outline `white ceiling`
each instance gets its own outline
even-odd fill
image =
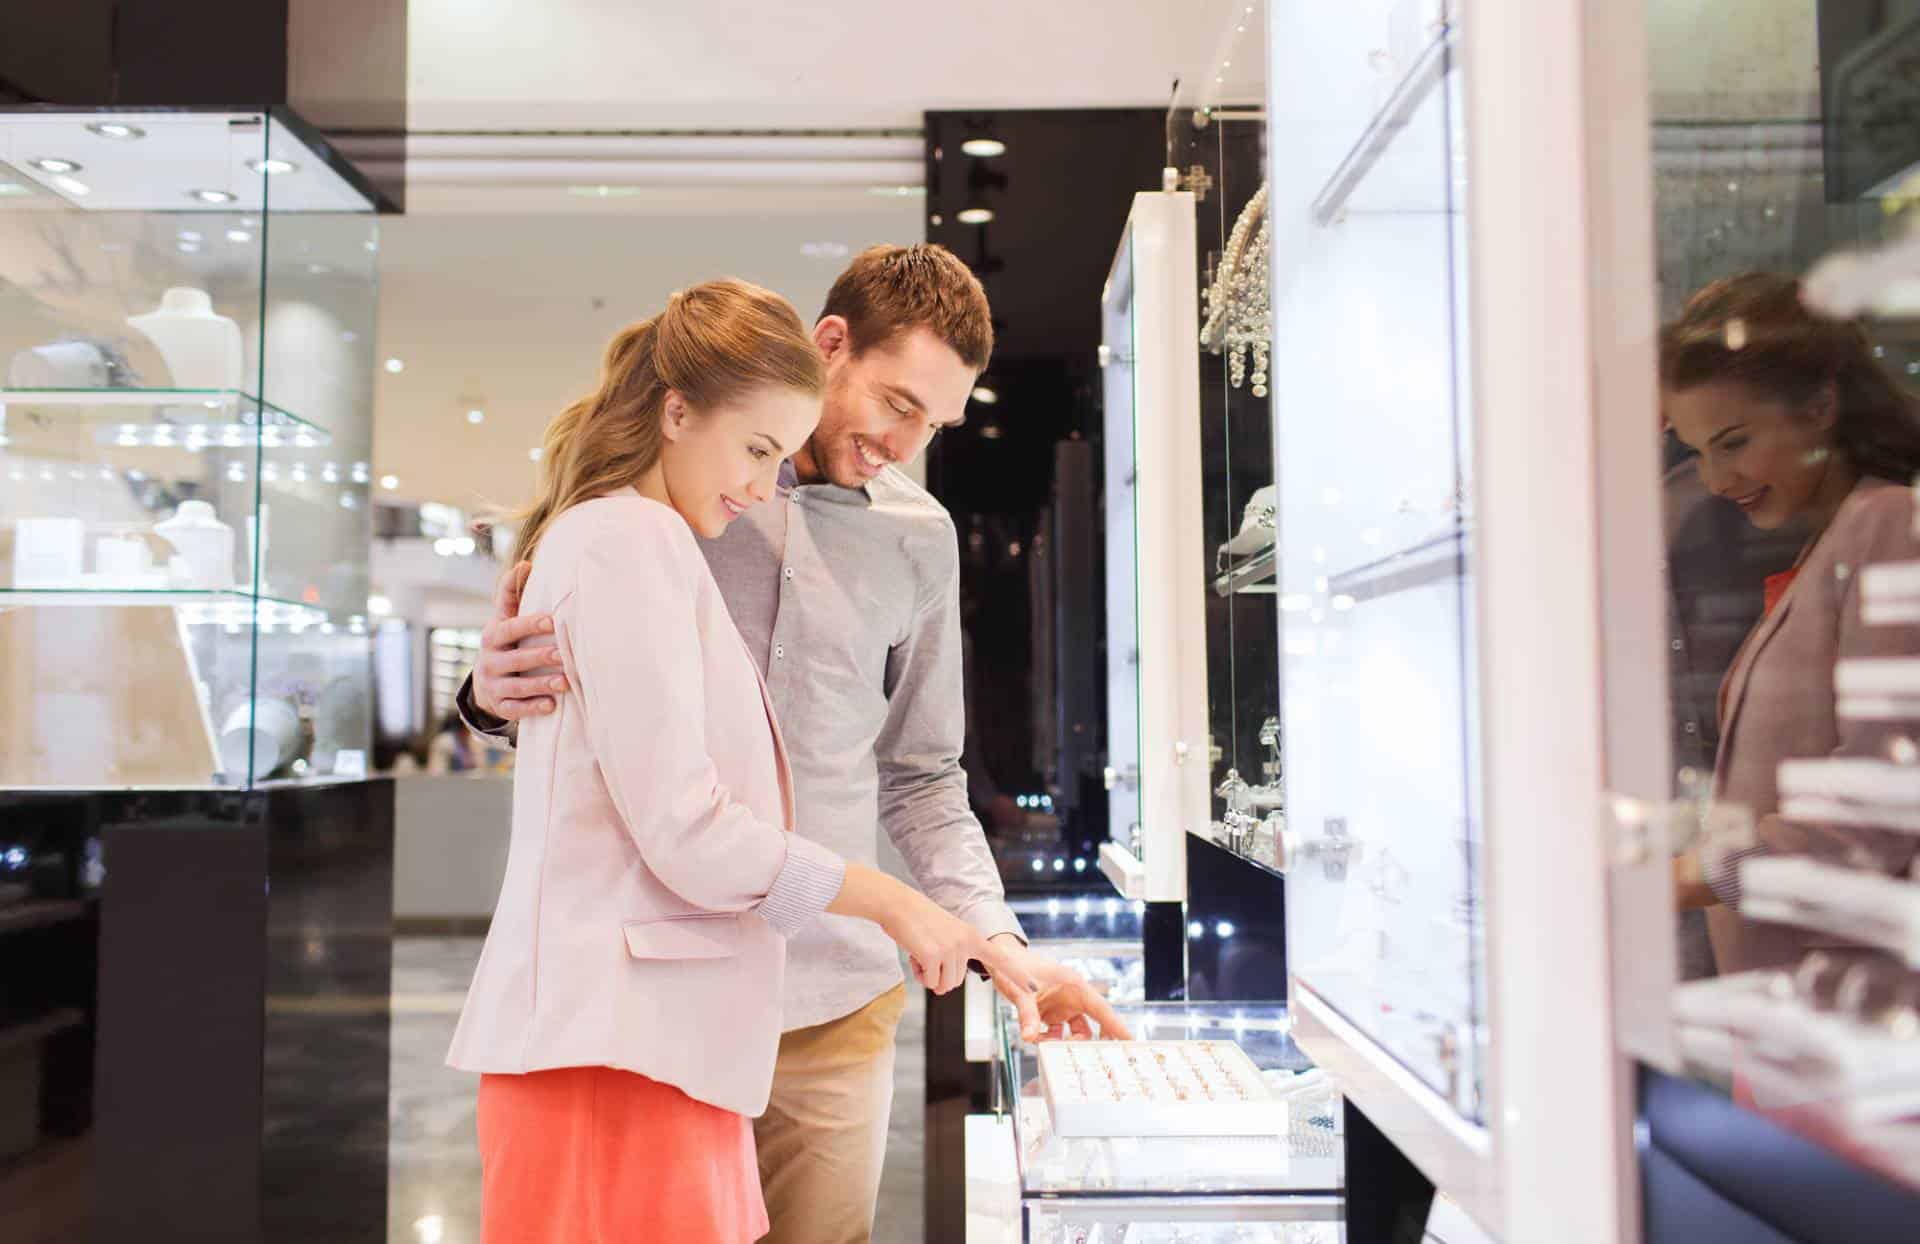
[[[1246,0],[980,0],[969,6],[850,0],[829,7],[770,0],[714,0],[704,5],[626,0],[412,0],[408,215],[383,223],[380,352],[405,362],[402,374],[379,373],[375,467],[400,479],[395,495],[474,508],[522,501],[534,479],[527,453],[551,415],[594,383],[601,348],[616,328],[657,308],[672,288],[709,276],[736,274],[784,292],[810,321],[848,248],[923,238],[917,134],[925,109],[1164,105],[1176,75],[1205,73]],[[761,139],[712,139],[690,160],[679,139],[630,141],[545,139],[531,151],[518,139],[422,135],[422,131],[732,131],[895,130],[902,137],[845,139],[834,152],[749,152]],[[465,422],[470,397],[488,412],[481,426]],[[598,173],[582,159],[632,158]],[[824,256],[801,248],[827,242]]]
[[[976,0],[958,5],[904,0],[842,0],[830,5],[774,0],[544,0],[411,0],[409,26],[409,124],[411,129],[683,129],[917,128],[926,109],[1164,105],[1180,67],[1204,62],[1216,46],[1219,0]]]
[[[444,502],[472,510],[525,500],[536,478],[528,453],[555,412],[594,386],[603,347],[619,327],[655,312],[672,289],[706,278],[733,274],[780,291],[810,323],[850,250],[877,242],[911,242],[922,237],[918,200],[870,200],[828,215],[791,211],[765,215],[609,212],[567,216],[409,215],[382,223],[380,358],[401,358],[405,371],[377,373],[375,472],[400,478],[394,496]],[[478,427],[467,422],[467,409],[477,403],[487,415]]]

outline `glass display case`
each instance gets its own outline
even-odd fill
[[[1651,227],[1647,217],[1642,16],[1635,6],[1527,4],[1521,0],[1366,0],[1334,7],[1268,0],[1267,92],[1274,430],[1289,1007],[1300,1047],[1426,1176],[1498,1238],[1614,1241],[1631,1233],[1629,1069],[1616,1044],[1615,959],[1608,937],[1614,859],[1599,849],[1608,804],[1661,798],[1655,682],[1624,677],[1658,650],[1659,558],[1648,440],[1652,411]],[[1658,923],[1640,937],[1646,962],[1659,961]]]
[[[1278,681],[1276,513],[1272,449],[1272,327],[1265,111],[1264,4],[1233,0],[1200,7],[1194,20],[1217,33],[1209,60],[1185,71],[1167,118],[1168,162],[1195,203],[1199,309],[1203,553],[1209,577],[1205,597],[1211,774],[1214,809],[1210,824],[1212,841],[1271,870],[1279,869],[1285,797]]]
[[[1109,840],[1101,845],[1099,867],[1126,899],[1175,904],[1184,898],[1186,834],[1207,825],[1209,803],[1204,600],[1197,587],[1205,581],[1201,528],[1201,467],[1198,363],[1198,306],[1192,193],[1171,191],[1136,195],[1102,298],[1107,611]]]
[[[1010,1120],[1022,1240],[1198,1241],[1338,1239],[1344,1182],[1339,1099],[1325,1075],[1314,1071],[1292,1039],[1284,1008],[1265,1005],[1120,1003],[1116,1010],[1141,1041],[1232,1041],[1242,1047],[1286,1106],[1287,1134],[1268,1137],[1071,1137],[1055,1134],[1047,1102],[1037,1082],[1036,1047],[1022,1044],[1011,1008],[996,1002],[996,1109]],[[1300,1234],[1311,1223],[1333,1234]]]
[[[1477,687],[1473,586],[1473,413],[1468,386],[1467,233],[1461,81],[1454,29],[1437,5],[1370,3],[1294,25],[1274,45],[1271,113],[1292,118],[1284,158],[1291,175],[1273,190],[1273,468],[1277,486],[1279,635],[1283,658],[1281,722],[1288,784],[1288,949],[1292,974],[1468,1120],[1481,1120],[1485,998],[1478,874]]]
[[[0,112],[0,643],[6,693],[0,697],[0,786],[20,788],[230,787],[365,776],[370,738],[370,640],[367,622],[371,426],[378,234],[373,196],[300,122],[277,113],[29,110]]]

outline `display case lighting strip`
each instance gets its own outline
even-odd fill
[[[188,603],[177,606],[182,622],[187,625],[216,625],[231,629],[240,629],[255,625],[265,633],[283,626],[295,634],[312,627],[332,627],[328,612],[317,607],[265,599],[257,600],[243,596],[228,600]],[[361,633],[365,630],[363,618],[359,620]]]
[[[269,426],[258,428],[222,422],[205,424],[128,423],[103,426],[96,434],[97,441],[122,448],[177,448],[197,453],[210,449],[237,449],[257,446],[270,449],[323,447],[331,444],[331,437],[324,432],[306,427]]]

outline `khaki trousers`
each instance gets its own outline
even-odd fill
[[[782,1037],[768,1110],[754,1125],[763,1192],[772,1228],[766,1240],[774,1244],[869,1244],[885,1152],[892,1095],[896,1031],[906,1003],[905,986],[897,986],[849,1016],[817,1026],[787,1033]]]

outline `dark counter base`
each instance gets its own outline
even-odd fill
[[[58,1160],[91,1166],[85,1176],[21,1181],[33,1198],[86,1196],[86,1206],[28,1205],[26,1221],[85,1221],[91,1240],[115,1243],[384,1241],[386,1228],[387,1118],[392,926],[393,798],[389,781],[259,791],[0,794],[0,840],[55,825],[77,861],[94,853],[105,868],[96,896],[82,867],[74,871],[75,898],[97,910],[97,922],[56,969],[85,999],[85,1039],[92,1051],[91,1077],[70,1075],[42,1113],[76,1137]]]

